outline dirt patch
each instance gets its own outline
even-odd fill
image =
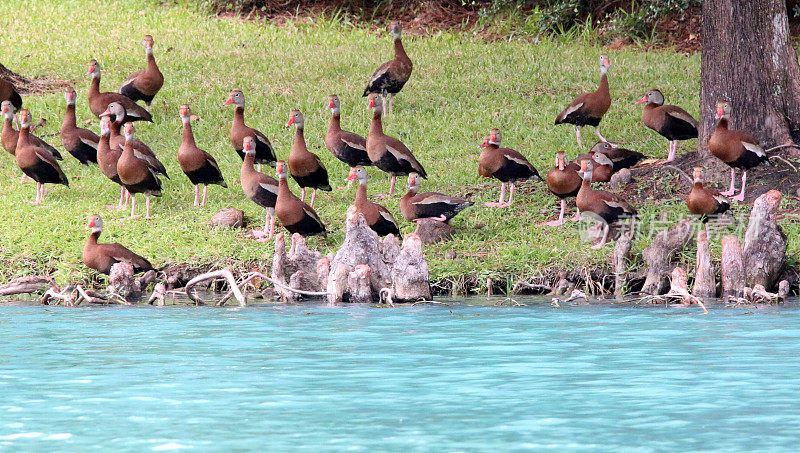
[[[0,63],[0,78],[4,79],[12,83],[21,95],[37,95],[47,93],[59,92],[72,85],[71,82],[44,76],[40,76],[32,78],[18,74],[10,70]]]

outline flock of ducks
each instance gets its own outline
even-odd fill
[[[327,107],[332,117],[324,140],[328,150],[351,169],[347,184],[359,183],[352,209],[360,213],[378,235],[399,234],[399,226],[388,209],[368,199],[366,166],[374,166],[391,176],[391,181],[387,197],[394,194],[397,176],[407,177],[408,190],[400,200],[401,214],[409,221],[428,219],[446,222],[474,203],[466,199],[435,192],[419,193],[421,179],[428,177],[424,167],[402,141],[383,132],[382,118],[392,111],[393,99],[409,79],[414,67],[403,46],[401,23],[393,22],[389,28],[394,39],[394,58],[377,68],[363,93],[373,114],[367,138],[341,128],[341,101],[335,94],[329,97]],[[120,187],[119,209],[131,204],[131,217],[137,216],[136,193],[145,195],[145,217],[151,219],[150,198],[162,194],[161,178],[169,178],[167,170],[154,151],[135,137],[134,121],[153,122],[149,107],[165,81],[153,55],[153,37],[147,34],[143,41],[148,67],[131,74],[116,92],[100,92],[101,69],[96,59],[87,64],[91,82],[88,94],[89,110],[100,119],[99,135],[76,125],[76,92],[70,88],[65,91],[66,109],[60,133],[64,149],[83,165],[96,163],[103,175]],[[224,104],[236,106],[230,132],[231,145],[242,159],[240,183],[245,195],[266,211],[264,230],[252,232],[259,241],[273,238],[276,220],[290,232],[306,236],[326,234],[326,227],[313,208],[318,190],[332,191],[327,170],[318,156],[306,148],[303,114],[298,110],[291,111],[286,126],[295,126],[295,140],[286,161],[279,161],[268,137],[245,123],[245,94],[233,89]],[[611,65],[608,56],[600,56],[600,82],[597,90],[577,97],[556,117],[555,124],[574,124],[578,146],[582,147],[581,127],[592,125],[601,141],[569,163],[563,150],[556,153],[556,164],[544,177],[549,190],[562,201],[558,219],[547,223],[552,227],[563,224],[567,198],[575,197],[578,210],[573,220],[586,216],[603,224],[603,238],[594,248],[601,248],[607,241],[610,225],[624,218],[636,215],[636,210],[621,196],[592,188],[592,182],[607,182],[616,171],[636,165],[645,156],[610,143],[600,134],[600,123],[611,104],[607,71]],[[53,147],[31,133],[31,115],[13,85],[0,79],[0,97],[4,119],[2,146],[11,154],[24,174],[37,183],[35,205],[43,202],[45,184],[70,184],[58,162],[63,156]],[[746,172],[767,159],[766,152],[748,132],[727,129],[732,107],[728,101],[719,102],[716,116],[719,122],[708,143],[712,153],[731,167],[731,188],[721,194],[703,186],[702,168],[694,170],[694,187],[686,202],[691,212],[704,218],[726,211],[731,204],[725,196],[734,195],[735,169],[743,168],[741,194],[733,200],[744,201]],[[505,208],[512,204],[516,183],[531,179],[542,179],[531,163],[515,149],[501,147],[501,131],[493,128],[480,144],[478,175],[500,181],[499,201],[484,204],[488,207]],[[178,108],[184,131],[178,153],[179,166],[194,186],[194,206],[206,204],[208,185],[227,186],[215,158],[197,146],[192,129],[192,111],[186,103]],[[637,104],[643,103],[642,122],[670,141],[667,162],[675,159],[679,141],[697,137],[697,121],[682,108],[666,104],[662,93],[656,89],[647,92]],[[129,261],[137,271],[152,269],[150,262],[119,244],[97,243],[103,224],[100,216],[92,216],[87,226],[91,231],[82,256],[86,266],[107,274],[114,262]],[[287,179],[290,174],[302,192],[299,197],[292,192]],[[276,178],[261,172],[261,165],[274,165]],[[311,194],[309,203],[305,202],[307,189]],[[15,116],[20,130],[13,129]]]

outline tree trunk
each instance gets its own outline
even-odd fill
[[[751,131],[765,148],[791,143],[800,131],[800,68],[795,50],[791,45],[787,12],[785,0],[705,0],[703,4],[700,125],[698,147],[699,153],[708,155],[707,141],[716,126],[714,117],[717,100],[729,100],[732,106],[731,127]],[[796,152],[790,149],[786,153]]]

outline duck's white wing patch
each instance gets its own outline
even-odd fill
[[[452,198],[442,194],[433,194],[415,203],[419,205],[444,203],[447,204],[455,205],[459,204],[452,199]]]
[[[373,75],[370,81],[373,82],[375,81],[383,75],[388,71],[390,65],[388,64],[384,64],[376,70],[376,71]]]
[[[510,161],[514,162],[518,164],[526,167],[530,167],[531,165],[526,159],[515,156],[509,155],[505,155],[504,157]]]
[[[584,104],[585,103],[581,102],[577,104],[572,106],[568,106],[565,110],[562,116],[562,118],[566,118],[567,116],[583,107]]]
[[[260,182],[259,185],[261,188],[269,192],[276,194],[278,193],[278,187],[274,185]]]
[[[322,223],[318,216],[311,208],[306,205],[303,206],[303,211],[309,216],[315,219],[320,223]]]
[[[765,157],[766,155],[765,151],[762,147],[757,144],[756,144],[745,142],[743,140],[742,144],[744,148],[760,157]]]
[[[729,201],[727,197],[717,194],[712,196],[719,204],[729,204]]]
[[[395,220],[392,215],[388,212],[380,210],[379,212],[381,217],[387,221],[388,221],[396,225],[397,225]]]
[[[666,114],[675,118],[691,124],[696,127],[698,124],[696,120],[692,116],[685,112],[679,111],[670,111]]]
[[[346,140],[347,139],[341,139],[342,142],[346,144],[346,145],[359,150],[366,151],[366,147],[358,143]]]
[[[98,145],[98,143],[88,139],[81,137],[80,136],[80,141],[85,144],[93,148],[97,149]]]
[[[271,147],[271,145],[269,141],[266,137],[259,133],[260,134],[255,134],[256,139],[269,147]]]
[[[403,160],[411,162],[410,161],[407,155],[401,151],[389,145],[386,145],[386,147],[387,151],[395,157],[398,161]]]
[[[48,150],[44,148],[37,147],[35,152],[37,156],[38,157],[42,160],[46,161],[51,164],[55,163],[55,158],[53,154]]]

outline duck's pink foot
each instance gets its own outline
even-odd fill
[[[553,227],[561,226],[563,223],[563,219],[559,219],[557,220],[546,222],[546,225]]]
[[[378,200],[382,200],[388,198],[389,198],[389,196],[384,194],[377,194],[372,198]]]
[[[262,238],[264,238],[268,236],[268,233],[264,231],[258,230],[252,230],[251,233],[252,236],[257,239]]]
[[[596,250],[601,248],[607,243],[604,241],[601,242],[595,245],[591,246],[591,249],[595,249]]]
[[[511,203],[509,202],[504,202],[497,207],[502,208],[507,208],[511,206]]]
[[[730,200],[732,200],[740,202],[744,202],[745,198],[743,193],[742,195],[741,192],[739,195],[731,197]]]
[[[440,222],[444,222],[447,220],[446,216],[442,215],[441,215],[437,217],[431,217],[414,219],[413,221],[418,223],[424,220],[431,220]]]
[[[503,207],[504,203],[494,202],[486,202],[484,205],[487,207]]]
[[[578,212],[570,219],[574,222],[581,221],[582,218],[580,213]]]
[[[727,196],[731,196],[735,193],[735,189],[732,189],[727,191],[721,192],[720,191],[720,195]]]

